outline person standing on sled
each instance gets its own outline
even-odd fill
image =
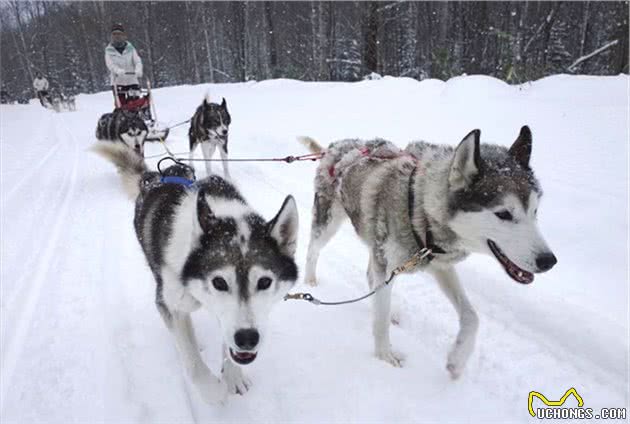
[[[39,72],[37,72],[36,77],[33,82],[33,86],[36,92],[42,106],[46,107],[44,101],[46,100],[48,103],[48,94],[49,84],[47,79]]]
[[[143,69],[142,62],[134,46],[127,40],[127,36],[122,24],[113,24],[111,32],[111,41],[105,49],[105,61],[110,74],[112,89],[115,95],[118,90],[119,105],[125,104],[125,93],[130,90],[140,90],[139,78],[143,76]],[[116,85],[116,90],[113,89]]]

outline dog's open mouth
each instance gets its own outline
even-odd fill
[[[256,352],[235,351],[230,347],[230,354],[232,359],[237,363],[243,365],[249,364],[255,360],[257,356]]]
[[[514,280],[522,284],[528,284],[533,282],[534,278],[533,273],[524,270],[519,267],[510,260],[500,249],[493,241],[488,239],[487,242],[492,252],[503,267],[509,276]]]

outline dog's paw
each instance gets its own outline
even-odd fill
[[[447,371],[449,372],[450,376],[453,380],[457,380],[461,375],[463,369],[455,364],[450,362],[448,362],[446,366]]]
[[[312,287],[316,287],[318,284],[318,282],[315,276],[307,276],[304,281],[305,281],[306,284]]]
[[[222,376],[227,386],[229,393],[233,394],[237,394],[244,395],[248,391],[251,386],[251,382],[244,374],[240,366],[233,365],[225,366]]]
[[[473,348],[474,338],[467,339],[468,343],[464,342],[458,336],[458,339],[453,346],[447,357],[447,363],[446,367],[452,379],[458,379],[463,372],[467,363]]]
[[[463,350],[461,344],[457,343],[456,344],[448,355],[446,368],[450,375],[453,380],[458,379],[461,375],[465,366],[466,362],[467,356]]]
[[[396,353],[390,350],[375,353],[377,358],[384,361],[397,368],[401,368],[403,366],[404,356],[399,353]]]
[[[446,368],[450,375],[453,380],[458,379],[461,375],[465,367],[467,357],[462,357],[462,352],[456,346],[449,354],[447,358],[447,363]]]
[[[203,374],[195,377],[193,381],[202,399],[207,403],[213,405],[223,405],[227,401],[228,391],[228,386],[225,381],[219,379],[209,372],[207,374]]]

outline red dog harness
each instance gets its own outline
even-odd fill
[[[395,159],[403,157],[407,157],[411,158],[415,163],[419,160],[410,153],[400,150],[400,153],[396,154],[388,155],[372,155],[370,149],[367,147],[363,147],[358,149],[362,156],[373,159],[388,160]],[[336,177],[336,173],[335,164],[332,164],[328,169],[329,176],[333,179],[337,178]]]

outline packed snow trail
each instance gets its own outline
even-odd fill
[[[2,278],[0,334],[2,341],[1,422],[289,422],[530,421],[526,398],[533,389],[553,400],[574,386],[590,408],[621,407],[628,403],[628,287],[626,281],[628,94],[628,77],[553,77],[515,88],[489,77],[461,77],[446,82],[388,78],[362,83],[305,83],[283,80],[237,84],[170,87],[154,91],[160,118],[175,123],[190,117],[208,89],[217,102],[225,96],[231,114],[230,157],[281,157],[306,153],[295,137],[308,134],[323,143],[346,137],[385,137],[402,147],[412,139],[455,144],[472,129],[482,129],[481,141],[510,145],[522,124],[529,124],[534,134],[532,164],[545,192],[539,214],[541,229],[559,259],[558,266],[525,288],[508,279],[495,259],[474,255],[456,267],[481,321],[476,348],[460,380],[451,381],[445,369],[446,357],[458,329],[457,316],[430,276],[421,274],[396,278],[393,303],[401,324],[391,328],[393,348],[406,356],[403,369],[396,369],[372,357],[371,302],[328,308],[297,302],[278,303],[272,314],[267,341],[255,363],[245,369],[254,385],[245,396],[231,396],[223,408],[204,405],[184,375],[174,344],[154,306],[154,283],[132,230],[133,204],[126,197],[113,167],[87,150],[94,142],[93,132],[99,115],[111,109],[111,93],[78,96],[76,113],[55,114],[36,105],[1,106],[2,202]],[[229,171],[251,205],[270,219],[288,193],[295,195],[301,222],[297,259],[302,272],[308,242],[315,162],[293,163],[231,163]],[[345,299],[366,292],[367,251],[346,224],[322,253],[318,269],[320,286],[308,290],[325,299]],[[202,310],[193,315],[205,359],[214,372],[219,372],[221,340],[214,318]],[[187,125],[169,135],[169,149],[179,152],[187,151]],[[159,143],[146,146],[146,156],[164,152]],[[199,177],[206,176],[203,164],[196,164]],[[294,291],[307,291],[300,282]],[[212,169],[221,174],[219,162]]]

